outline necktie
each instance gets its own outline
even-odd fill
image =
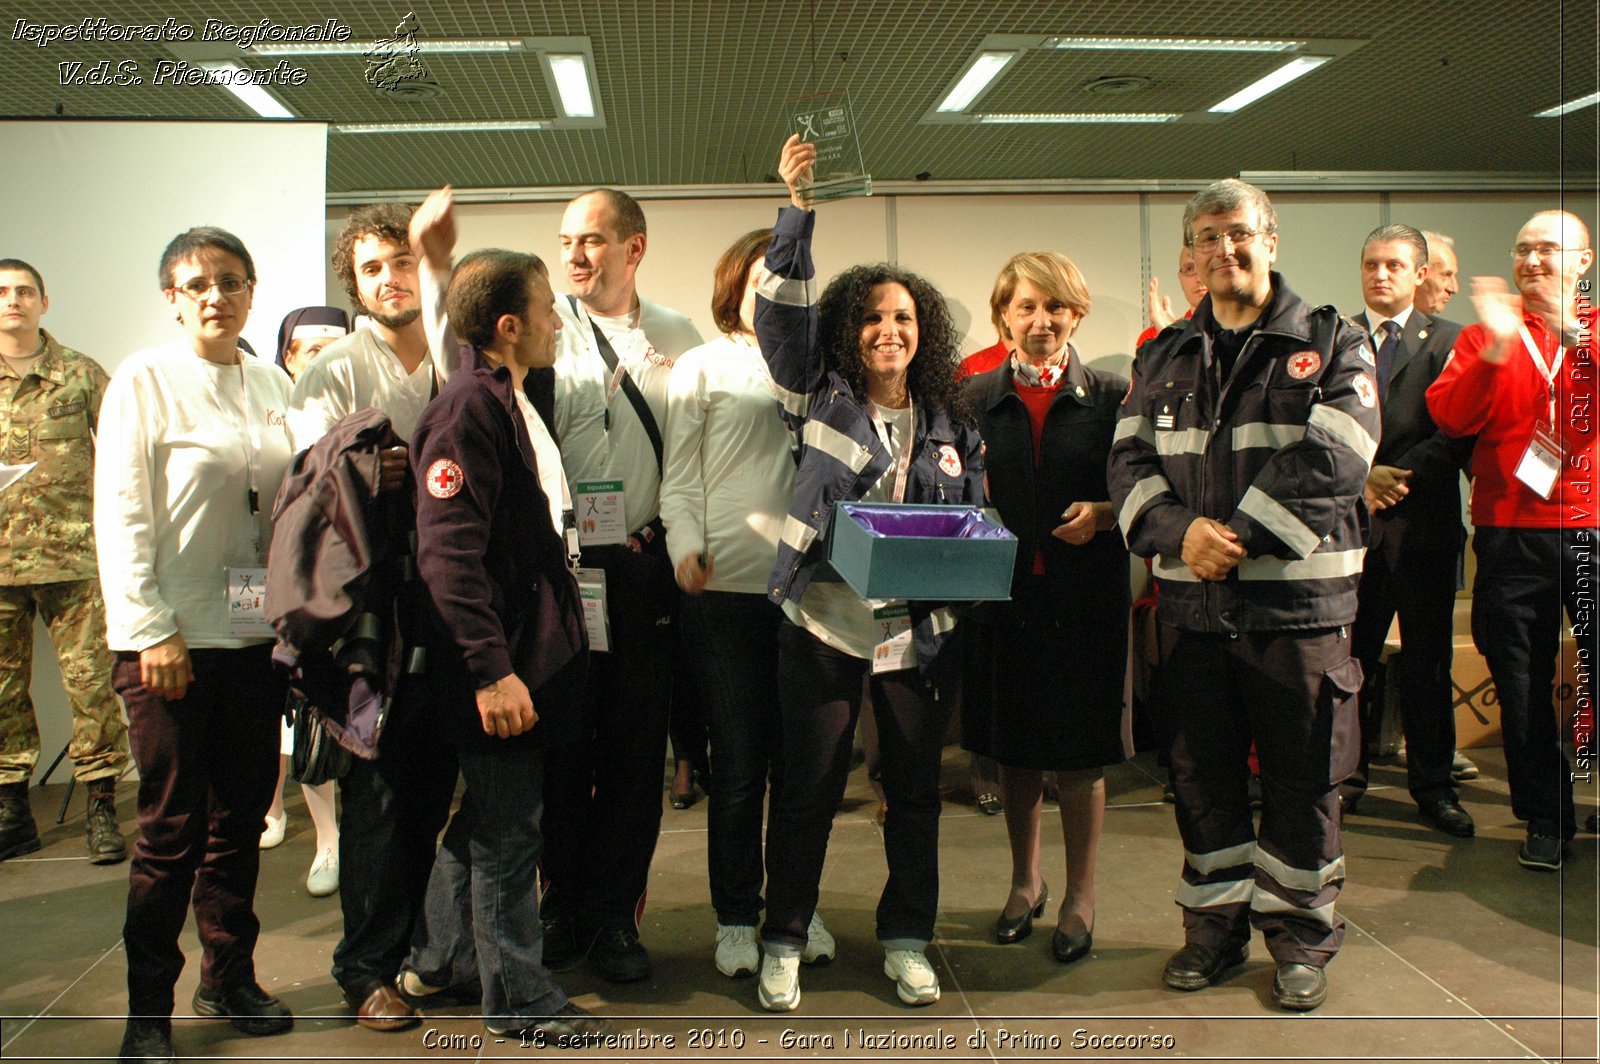
[[[1399,326],[1393,320],[1383,322],[1380,327],[1384,337],[1377,351],[1376,364],[1379,396],[1386,396],[1393,367],[1393,363],[1398,351],[1398,342]]]

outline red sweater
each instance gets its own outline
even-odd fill
[[[994,345],[976,352],[966,357],[959,363],[954,379],[958,381],[995,369],[1004,362],[1009,353],[1009,349],[1005,343],[997,341]]]
[[[1555,488],[1548,499],[1542,499],[1514,474],[1533,436],[1535,423],[1549,420],[1548,384],[1519,337],[1512,339],[1510,356],[1501,364],[1488,363],[1480,355],[1492,341],[1481,323],[1464,327],[1443,370],[1426,393],[1427,407],[1437,426],[1449,436],[1478,435],[1472,459],[1471,516],[1475,526],[1539,528],[1590,527],[1597,526],[1597,479],[1600,475],[1600,454],[1597,450],[1596,415],[1595,312],[1591,307],[1580,316],[1583,343],[1566,353],[1555,377],[1556,429],[1566,453]],[[1538,315],[1524,314],[1524,324],[1548,367],[1560,343]]]

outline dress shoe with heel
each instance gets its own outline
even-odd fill
[[[1026,939],[1032,932],[1034,919],[1041,918],[1049,898],[1048,884],[1041,883],[1041,890],[1038,900],[1033,906],[1018,917],[1007,917],[1003,912],[997,919],[995,927],[995,941],[999,944],[1012,944]]]
[[[1069,934],[1057,928],[1052,935],[1051,944],[1052,954],[1059,963],[1066,964],[1072,963],[1086,956],[1092,948],[1093,942],[1092,927],[1080,935]]]

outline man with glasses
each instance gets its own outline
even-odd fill
[[[1173,725],[1172,765],[1177,819],[1186,854],[1177,900],[1184,911],[1186,946],[1168,959],[1163,980],[1174,989],[1198,991],[1246,960],[1252,923],[1263,932],[1277,968],[1272,997],[1280,1007],[1301,1012],[1319,1007],[1328,992],[1323,969],[1341,944],[1344,924],[1333,909],[1344,878],[1337,787],[1354,766],[1361,667],[1351,656],[1350,632],[1363,558],[1364,514],[1359,504],[1380,430],[1374,358],[1366,332],[1327,307],[1309,307],[1271,268],[1279,245],[1275,212],[1262,190],[1230,178],[1202,189],[1186,206],[1182,228],[1208,292],[1191,319],[1166,330],[1138,351],[1107,470],[1119,523],[1133,553],[1155,559],[1163,651],[1155,695]],[[1259,837],[1254,829],[1247,793],[1247,753],[1253,740],[1259,753],[1264,803]]]
[[[105,606],[97,576],[91,493],[95,428],[108,376],[95,361],[58,343],[39,323],[49,305],[41,275],[26,261],[0,258],[0,426],[0,463],[32,467],[8,487],[0,487],[0,861],[41,849],[26,790],[40,753],[40,737],[29,691],[36,614],[44,618],[57,652],[63,683],[72,705],[74,777],[87,791],[86,837],[91,864],[122,862],[128,854],[117,824],[113,790],[130,757],[121,708],[111,687],[112,656],[106,645]]]
[[[1571,773],[1551,699],[1563,604],[1577,633],[1581,674],[1593,667],[1594,550],[1600,532],[1594,488],[1600,456],[1595,425],[1594,307],[1584,275],[1594,262],[1588,230],[1579,217],[1564,211],[1541,211],[1521,227],[1512,250],[1513,294],[1501,278],[1474,277],[1471,297],[1480,321],[1463,329],[1446,366],[1426,394],[1429,411],[1442,430],[1454,436],[1476,435],[1471,503],[1477,561],[1472,620],[1474,642],[1487,661],[1498,695],[1513,814],[1528,823],[1517,861],[1527,869],[1558,870],[1576,828]]]
[[[1174,313],[1170,297],[1160,297],[1158,278],[1152,277],[1147,292],[1147,312],[1151,324],[1136,338],[1135,351],[1157,336],[1161,330],[1179,319]],[[1180,287],[1188,304],[1188,308],[1181,317],[1185,320],[1192,318],[1194,309],[1207,293],[1195,262],[1194,250],[1186,244],[1181,248],[1178,260],[1178,275]]]

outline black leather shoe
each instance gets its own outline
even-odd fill
[[[172,1064],[177,1060],[171,1038],[171,1024],[169,1019],[129,1018],[119,1052],[119,1064]]]
[[[1022,941],[1031,934],[1033,927],[1033,920],[1042,916],[1049,897],[1048,885],[1041,883],[1041,892],[1037,903],[1019,917],[1009,918],[1003,913],[996,919],[995,932],[995,941],[999,944],[1010,944]]]
[[[653,971],[647,949],[640,943],[637,932],[630,928],[601,928],[589,948],[588,958],[597,971],[610,982],[619,983],[637,982],[648,978]]]
[[[237,1030],[252,1036],[264,1036],[286,1032],[293,1027],[293,1016],[280,1000],[268,994],[254,983],[227,988],[211,989],[203,985],[198,988],[192,1001],[193,1010],[199,1017],[228,1018]]]
[[[1249,955],[1249,943],[1243,940],[1235,940],[1220,949],[1196,944],[1187,945],[1168,959],[1163,974],[1164,983],[1175,989],[1189,991],[1202,989],[1219,981],[1228,970],[1245,962]]]
[[[1475,823],[1456,798],[1450,797],[1427,802],[1418,803],[1419,818],[1425,823],[1449,835],[1462,838],[1472,837],[1475,832]]]
[[[1053,934],[1051,942],[1052,953],[1057,961],[1064,964],[1071,963],[1087,955],[1093,946],[1092,930],[1079,935],[1069,935],[1058,928]]]
[[[552,1045],[558,1048],[581,1048],[595,1045],[615,1029],[609,1020],[591,1013],[569,1001],[556,1014],[533,1025],[524,1031],[524,1036],[533,1040],[535,1044]]]
[[[541,916],[542,940],[542,963],[547,970],[554,972],[564,972],[578,965],[588,955],[587,943],[580,943],[575,920],[568,916]]]
[[[1299,963],[1282,963],[1278,966],[1272,989],[1273,1001],[1281,1008],[1292,1011],[1310,1011],[1320,1006],[1327,997],[1327,982],[1325,974],[1321,968]]]

